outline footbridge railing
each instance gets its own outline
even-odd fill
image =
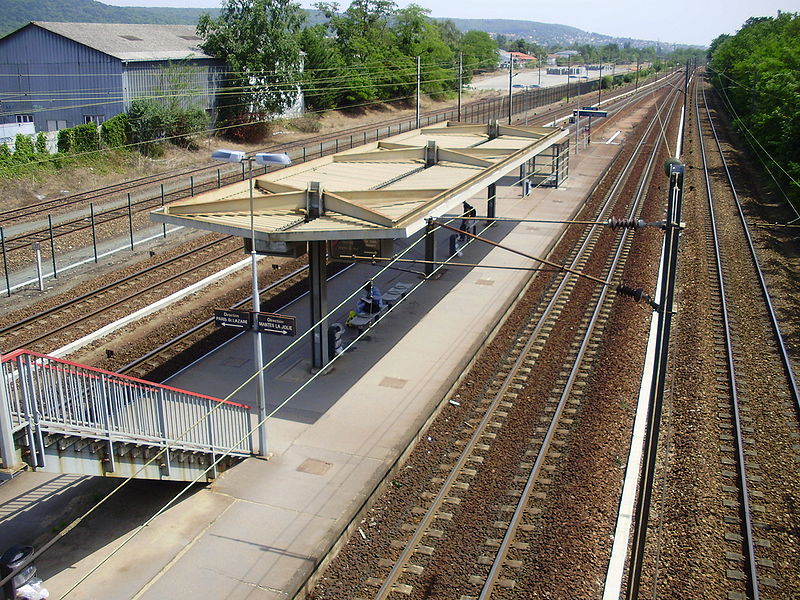
[[[133,378],[24,350],[1,357],[0,367],[0,457],[6,470],[23,461],[32,467],[46,471],[97,475],[128,476],[151,479],[191,480],[208,469],[207,477],[216,477],[217,471],[252,453],[249,406]],[[226,459],[214,465],[218,457],[226,454]]]

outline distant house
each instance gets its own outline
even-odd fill
[[[529,55],[521,52],[510,52],[509,54],[512,56],[516,64],[523,64],[532,61],[536,61],[538,60],[536,56]]]
[[[519,66],[530,61],[537,61],[537,57],[520,52],[510,52],[502,50],[498,50],[499,62],[499,69],[507,69],[509,65],[509,61],[513,58],[515,65]]]
[[[184,106],[195,106],[213,113],[216,95],[226,70],[224,63],[202,52],[193,25],[159,25],[32,22],[0,39],[0,123],[34,123],[36,131],[52,131],[89,122],[100,123],[129,108],[136,98],[174,99]]]

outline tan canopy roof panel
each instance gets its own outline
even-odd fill
[[[354,239],[405,238],[424,228],[426,218],[444,214],[554,144],[566,138],[569,133],[559,128],[468,124],[448,122],[398,135],[391,138],[258,176],[253,181],[253,219],[257,238],[273,242]],[[244,181],[173,203],[150,213],[153,220],[245,237],[250,237],[250,182]]]

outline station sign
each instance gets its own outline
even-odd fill
[[[272,313],[227,309],[223,310],[215,309],[214,314],[216,324],[220,326],[239,329],[255,329],[260,332],[288,336],[296,336],[296,316]]]
[[[296,336],[296,317],[288,315],[284,315],[273,313],[258,312],[252,314],[255,316],[254,325],[257,331],[271,334]]]
[[[242,329],[250,329],[252,326],[251,312],[247,311],[229,309],[223,310],[214,309],[215,322],[218,326],[228,327]]]
[[[584,117],[607,117],[608,113],[605,111],[597,109],[590,107],[586,107],[579,110],[573,112],[574,114],[577,113],[577,116]]]

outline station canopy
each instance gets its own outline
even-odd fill
[[[425,227],[426,218],[444,215],[543,151],[567,137],[568,131],[552,127],[481,125],[448,122],[406,132],[390,138],[257,176],[253,182],[253,220],[256,238],[268,243],[282,243],[329,240],[395,239],[408,237]],[[246,180],[169,204],[151,213],[152,220],[248,238],[250,234],[250,182]]]

